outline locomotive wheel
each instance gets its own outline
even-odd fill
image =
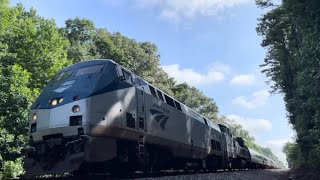
[[[146,151],[145,163],[143,168],[143,172],[146,174],[151,174],[157,172],[156,167],[158,160],[158,151],[155,151],[157,150],[151,148],[147,148]]]

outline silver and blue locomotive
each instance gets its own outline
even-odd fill
[[[226,126],[217,124],[189,108],[172,97],[111,60],[92,60],[75,64],[62,70],[48,83],[32,106],[30,117],[30,130],[29,134],[30,146],[26,151],[26,157],[25,161],[26,175],[30,177],[45,174],[72,172],[116,172],[138,170],[148,171],[164,169],[184,169],[188,168],[213,170],[220,169],[230,169],[261,168],[272,167],[271,163],[265,165],[263,160],[250,162],[258,158],[253,157],[241,138],[234,138]]]

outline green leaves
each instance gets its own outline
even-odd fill
[[[94,24],[91,20],[85,19],[76,18],[74,19],[69,19],[65,21],[66,26],[64,29],[67,36],[71,44],[78,43],[80,42],[81,43],[87,42],[91,40],[93,30],[95,29]]]
[[[19,158],[13,161],[6,161],[3,166],[3,171],[2,178],[5,179],[18,178],[22,173],[23,175],[24,171],[22,164],[22,160],[23,159]],[[0,177],[1,179],[1,175]]]
[[[46,20],[36,15],[34,8],[27,12],[20,3],[17,7],[10,9],[10,19],[6,19],[11,23],[3,29],[1,39],[3,39],[2,43],[6,46],[7,55],[1,58],[3,66],[13,65],[14,63],[18,64],[29,72],[31,72],[31,80],[30,86],[32,89],[39,88],[43,88],[46,81],[54,75],[58,70],[71,63],[66,60],[66,46],[68,45],[68,41],[62,37],[54,21],[52,20]]]
[[[206,96],[200,91],[194,87],[192,87],[185,83],[181,84],[177,84],[171,88],[172,91],[175,97],[180,101],[199,113],[216,122],[218,121],[218,117],[217,112],[218,114],[218,108],[216,104],[213,100],[213,99],[209,98]]]
[[[35,10],[26,11],[21,3],[14,7],[9,7],[6,1],[0,1],[0,8],[0,83],[0,153],[1,157],[0,166],[0,174],[3,173],[3,178],[7,178],[16,177],[23,172],[22,165],[22,149],[26,146],[29,117],[29,107],[49,79],[60,69],[71,63],[67,58],[66,48],[69,41],[62,36],[53,20],[47,20],[37,15]]]
[[[301,152],[301,150],[298,145],[299,144],[287,142],[284,146],[283,149],[283,151],[286,155],[289,169],[290,168],[299,166],[303,164],[305,160],[302,155]]]
[[[297,133],[297,142],[292,151],[297,153],[296,156],[303,155],[301,162],[310,164],[311,166],[320,167],[320,151],[318,151],[320,146],[319,137],[320,132],[319,119],[319,109],[320,105],[319,100],[320,76],[319,72],[320,64],[320,53],[319,48],[320,32],[318,4],[313,1],[292,1],[284,0],[280,6],[269,6],[265,3],[273,3],[269,0],[267,1],[257,0],[257,5],[265,7],[274,7],[261,17],[258,24],[257,31],[263,38],[262,46],[267,48],[267,54],[265,58],[265,63],[261,66],[264,68],[263,72],[271,79],[273,91],[283,93],[289,120],[293,127]],[[288,161],[294,161],[294,157],[287,153],[288,157]],[[292,163],[293,166],[301,163]]]
[[[15,65],[11,65],[5,68],[0,64],[0,82],[2,82],[0,85],[0,150],[0,154],[4,161],[0,161],[0,167],[3,171],[3,178],[17,177],[21,171],[20,170],[22,167],[21,160],[16,160],[21,156],[22,150],[26,144],[26,136],[28,128],[28,117],[29,111],[28,109],[35,97],[32,90],[27,87],[29,82],[30,74],[20,66],[16,64]]]

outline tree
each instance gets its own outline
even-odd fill
[[[2,42],[7,48],[7,55],[1,57],[1,61],[4,67],[15,64],[18,64],[29,72],[31,72],[30,88],[35,89],[35,88],[42,89],[48,80],[60,69],[71,63],[66,58],[66,46],[68,45],[68,41],[62,37],[54,21],[52,20],[47,20],[37,15],[35,10],[25,11],[24,7],[20,3],[15,7],[10,9],[10,13],[9,19],[3,19],[8,22],[1,33]]]
[[[56,72],[70,63],[66,57],[66,47],[69,43],[60,33],[53,20],[47,20],[37,15],[35,10],[26,11],[21,3],[14,7],[8,7],[8,1],[1,0],[0,3],[0,60],[0,119],[0,160],[0,174],[5,178],[15,177],[22,173],[22,149],[26,146],[27,140],[26,135],[28,130],[29,108],[30,106],[46,83]]]
[[[216,104],[213,99],[206,96],[200,91],[194,87],[192,87],[185,83],[181,84],[177,84],[171,88],[172,91],[175,97],[180,101],[192,109],[213,121],[218,122],[218,108]]]
[[[283,149],[283,153],[287,154],[286,155],[286,158],[288,163],[288,167],[290,168],[299,166],[300,165],[304,162],[303,157],[301,155],[301,151],[298,145],[299,144],[287,142],[284,146]]]
[[[28,129],[28,120],[29,112],[28,108],[35,98],[34,93],[27,86],[29,82],[30,74],[20,66],[16,64],[5,68],[0,64],[0,81],[2,82],[0,85],[0,153],[0,169],[4,169],[4,178],[9,178],[11,177],[9,172],[13,171],[8,171],[11,167],[15,169],[22,169],[21,159],[19,159],[21,156],[22,150],[25,146],[27,141],[26,136]],[[12,177],[19,175],[19,173],[13,172]],[[21,173],[23,171],[18,171]]]
[[[72,60],[73,62],[74,63],[83,61],[95,58],[99,56],[95,50],[95,47],[93,41],[92,43],[93,38],[92,37],[94,33],[95,29],[94,24],[91,20],[85,19],[76,18],[74,19],[70,19],[66,20],[65,25],[66,23],[66,27],[62,29],[65,34],[66,38],[70,41],[70,45],[68,48],[68,58]]]
[[[274,155],[270,148],[266,147],[267,148],[261,147],[262,151],[263,154],[268,157],[272,159],[272,160],[279,161],[277,157],[277,156]]]
[[[284,99],[288,113],[288,119],[297,133],[297,143],[304,161],[311,166],[320,167],[320,144],[319,140],[320,134],[319,118],[320,96],[319,90],[320,84],[320,75],[318,70],[320,67],[319,57],[320,59],[319,44],[320,36],[319,13],[320,8],[318,1],[297,1],[283,0],[280,5],[274,5],[274,1],[268,0],[257,0],[257,5],[263,8],[271,9],[259,19],[259,23],[257,29],[258,34],[263,37],[262,46],[268,49],[264,64],[261,66],[264,68],[263,72],[270,78],[272,86],[274,92],[279,92],[284,95]]]

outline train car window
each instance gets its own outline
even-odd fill
[[[120,79],[124,78],[124,77],[121,66],[119,65],[115,65],[116,70],[119,78]]]
[[[133,83],[132,77],[130,73],[123,69],[123,73],[126,81],[130,83]]]
[[[76,73],[75,72],[75,76],[79,76],[84,75],[93,74],[101,71],[104,65],[103,64],[101,65],[97,65],[93,66],[85,67],[78,69]]]
[[[206,125],[208,125],[207,119],[205,118],[203,118]]]
[[[175,104],[177,109],[180,111],[182,111],[181,107],[179,102],[175,101],[174,102]]]
[[[162,99],[160,100],[164,101],[162,92],[158,90],[157,91],[159,99]]]
[[[221,131],[222,132],[226,133],[226,129],[225,126],[224,126],[220,124],[218,125]]]
[[[149,85],[149,88],[152,95],[157,98],[155,88]]]
[[[173,107],[175,108],[174,102],[172,98],[171,98],[166,95],[164,95],[167,103],[168,104]]]

